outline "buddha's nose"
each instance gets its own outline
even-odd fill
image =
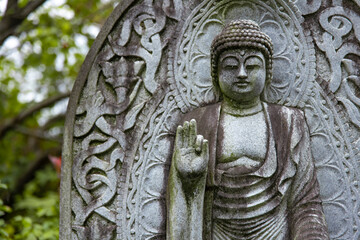
[[[242,63],[240,66],[240,67],[237,77],[243,79],[243,78],[247,78],[248,77],[246,72],[245,67]]]

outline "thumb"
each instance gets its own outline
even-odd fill
[[[209,145],[208,140],[204,139],[203,142],[202,150],[201,154],[202,158],[206,160],[207,162],[209,158]]]

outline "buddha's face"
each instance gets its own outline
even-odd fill
[[[220,89],[223,95],[232,100],[238,102],[250,102],[259,98],[265,86],[266,74],[266,64],[264,56],[262,52],[256,49],[240,48],[236,49],[227,50],[220,54],[218,66],[218,77]]]

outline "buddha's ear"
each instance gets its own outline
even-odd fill
[[[213,84],[212,89],[214,93],[215,97],[215,102],[218,102],[222,100],[223,99],[221,89],[220,90],[218,75],[214,76],[212,76],[212,82]]]
[[[270,88],[271,81],[272,79],[270,78],[269,80],[268,75],[267,73],[267,77],[265,81],[265,85],[263,90],[260,95],[260,100],[265,102],[269,102],[267,100],[267,93],[269,86]]]

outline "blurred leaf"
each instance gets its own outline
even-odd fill
[[[29,1],[30,0],[19,0],[18,5],[21,9],[22,8],[26,6]]]

